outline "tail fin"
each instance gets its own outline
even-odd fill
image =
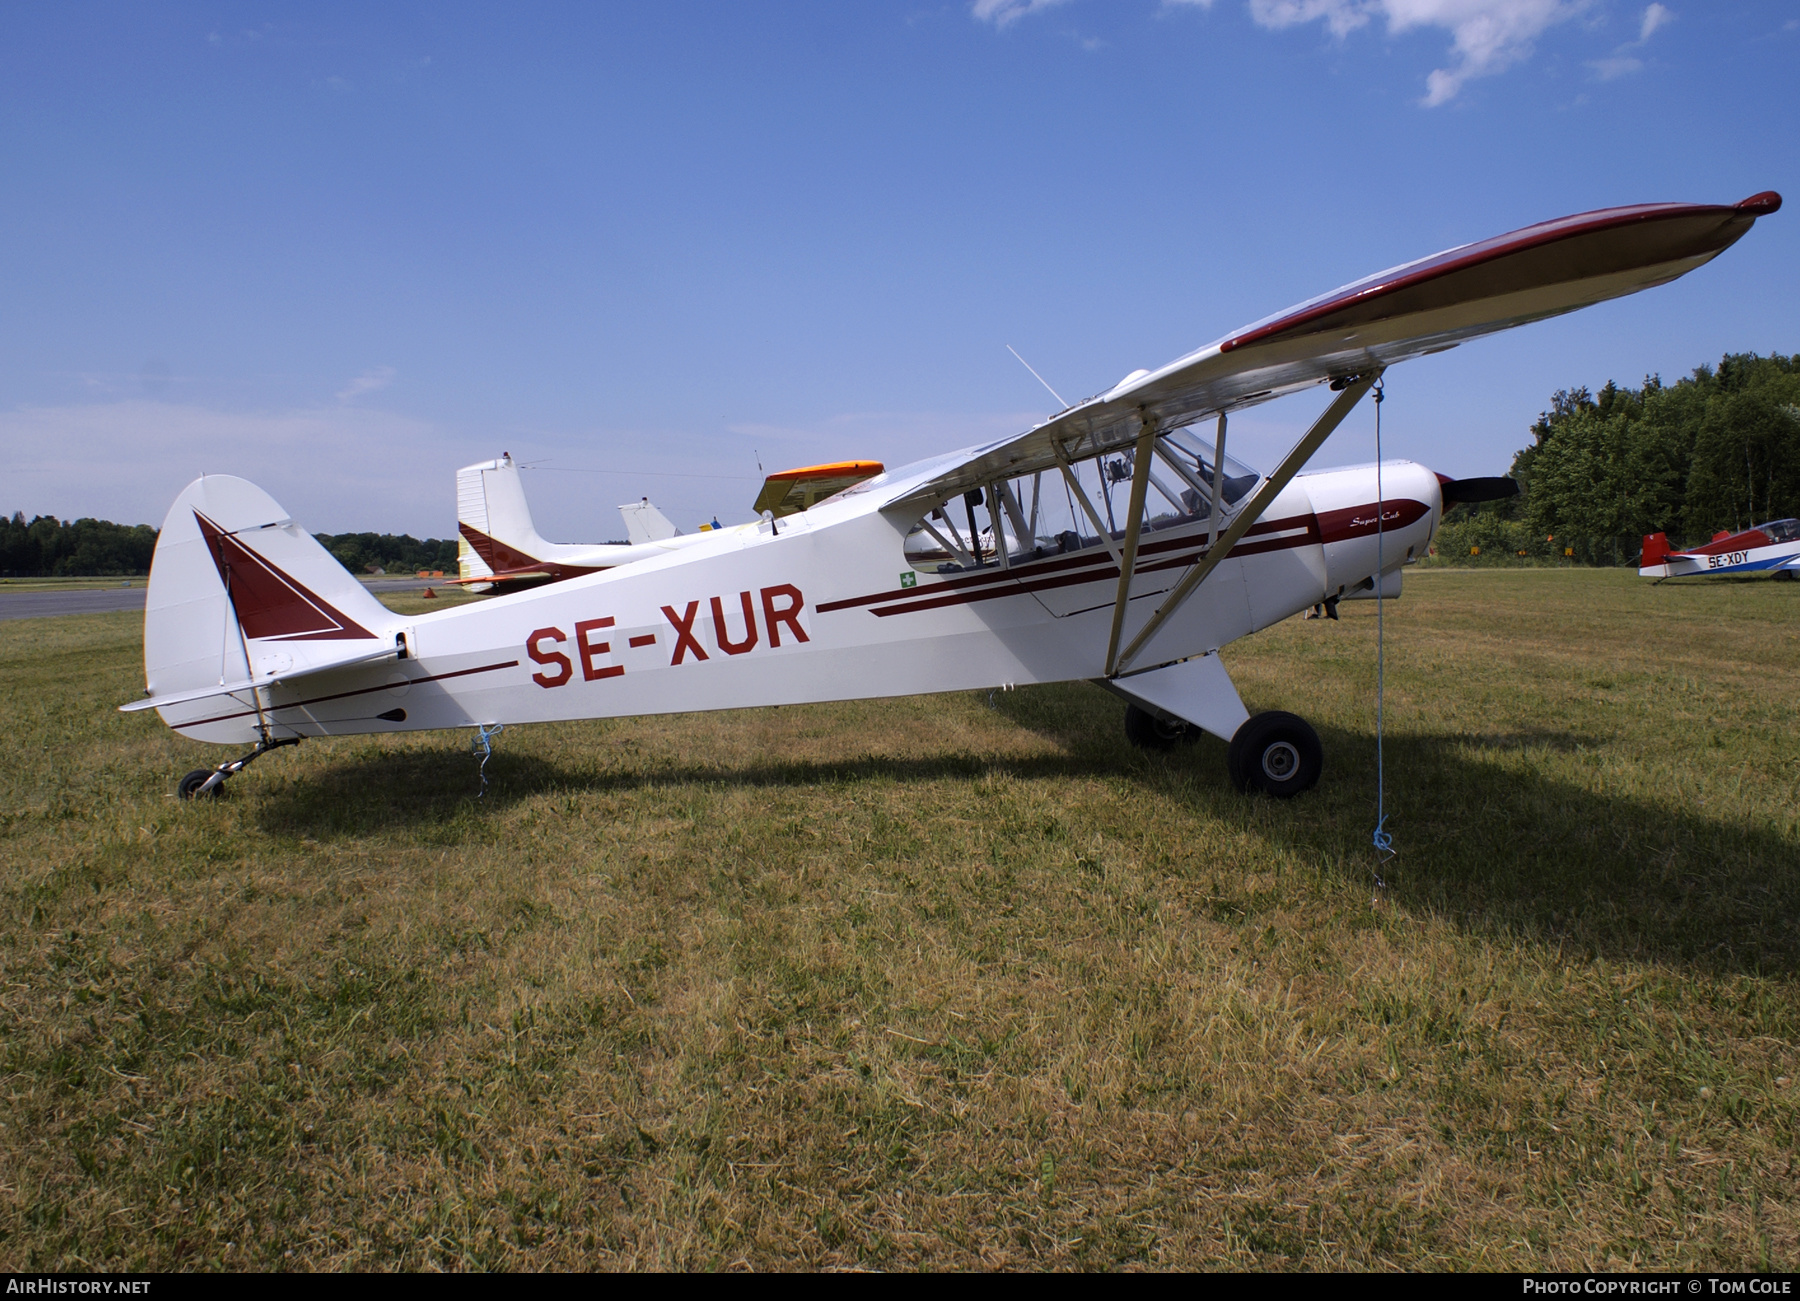
[[[1672,550],[1664,532],[1657,532],[1644,537],[1639,562],[1639,569],[1662,565]]]
[[[265,493],[246,481],[228,475],[196,479],[175,499],[158,536],[146,598],[144,647],[147,688],[152,697],[175,696],[222,684],[263,683],[286,674],[364,658],[392,642],[397,619]],[[161,712],[172,725],[218,711],[217,701],[170,706]],[[218,735],[183,728],[186,734],[209,740],[243,740],[255,729],[242,721]]]
[[[494,550],[486,541],[496,542],[526,566],[538,562],[553,547],[536,532],[517,467],[508,453],[501,458],[464,467],[456,474],[459,528],[459,576],[464,579],[491,577],[495,569],[478,547]],[[481,536],[479,540],[468,537],[470,529]],[[485,590],[485,585],[474,585],[471,590]]]
[[[679,530],[645,497],[638,502],[622,505],[618,508],[626,526],[629,543],[635,545],[667,540],[679,535]]]

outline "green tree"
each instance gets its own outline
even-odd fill
[[[1800,412],[1792,405],[1778,404],[1759,386],[1714,394],[1705,405],[1694,442],[1686,496],[1685,522],[1689,536],[1705,536],[1717,530],[1737,530],[1765,520],[1800,515]]]

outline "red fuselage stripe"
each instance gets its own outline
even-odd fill
[[[825,603],[817,607],[819,614],[859,606],[874,606],[870,613],[885,617],[1117,578],[1119,571],[1108,553],[1096,546],[1087,554],[952,580],[927,590],[901,589]],[[1233,547],[1227,558],[1245,557],[1314,544],[1334,543],[1374,535],[1376,504],[1372,501],[1361,506],[1326,512],[1323,518],[1311,514],[1258,523],[1246,532],[1246,540]],[[1141,574],[1186,567],[1198,561],[1206,549],[1204,537],[1190,536],[1144,543],[1139,556],[1156,556],[1154,563],[1140,563],[1134,572]],[[1383,515],[1396,515],[1385,524],[1388,530],[1406,527],[1424,516],[1430,508],[1412,499],[1392,499],[1382,504]]]
[[[953,579],[934,585],[933,592],[1006,584],[1012,588],[1023,578],[1030,579],[1059,571],[1105,566],[1105,570],[1090,577],[1097,580],[1118,572],[1108,552],[1096,543],[1079,553],[1023,563],[1010,570],[992,570]],[[816,607],[818,613],[930,595],[915,588],[896,588],[872,594],[827,602]],[[1154,540],[1152,535],[1141,544],[1140,555],[1168,552],[1205,544],[1195,536]],[[1251,527],[1245,536],[1284,532],[1303,527],[1311,528],[1312,515],[1261,522]],[[1231,554],[1250,554],[1241,543]]]

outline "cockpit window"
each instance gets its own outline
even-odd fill
[[[1752,526],[1755,530],[1759,530],[1769,537],[1772,542],[1779,543],[1800,540],[1800,520],[1792,519],[1784,519]]]
[[[905,545],[905,558],[915,570],[944,573],[1015,564],[1104,545],[1103,536],[1115,541],[1124,538],[1136,449],[1126,449],[1072,463],[1068,475],[1056,470],[1015,477],[945,500],[926,513],[910,530]],[[1200,436],[1183,429],[1159,436],[1154,445],[1144,509],[1145,533],[1209,520],[1216,491],[1212,446]],[[1226,456],[1216,483],[1222,525],[1262,478],[1259,473]]]

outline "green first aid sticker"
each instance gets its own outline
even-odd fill
[[[900,584],[902,588],[912,588],[916,586],[916,572],[911,571],[900,574]]]

